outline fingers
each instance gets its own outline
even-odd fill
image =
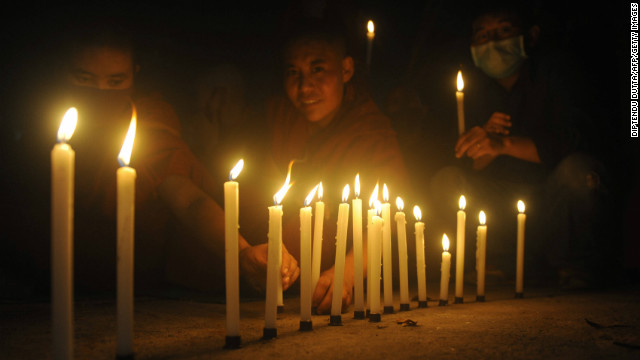
[[[284,245],[282,247],[282,263],[281,272],[283,288],[285,290],[289,288],[296,280],[298,278],[300,271],[297,260],[287,251]]]
[[[482,138],[486,137],[486,131],[480,127],[476,126],[460,137],[456,145],[455,151],[457,159],[461,157],[476,145]]]
[[[500,112],[494,112],[484,126],[485,130],[491,133],[499,134],[503,134],[505,135],[509,134],[509,129],[512,125],[511,120],[511,116]]]
[[[318,283],[312,297],[312,303],[317,309],[318,314],[322,314],[329,310],[331,302],[333,291],[333,271],[329,277],[326,272],[321,275],[318,281]]]

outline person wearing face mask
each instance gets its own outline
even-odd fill
[[[602,265],[604,244],[598,231],[603,225],[606,218],[608,176],[605,167],[589,153],[593,148],[593,119],[587,103],[588,97],[574,66],[561,56],[550,56],[536,52],[541,28],[528,23],[518,8],[504,6],[482,12],[473,20],[470,54],[478,71],[465,70],[465,113],[468,130],[460,135],[455,145],[455,156],[460,159],[458,166],[444,168],[435,175],[431,184],[434,201],[457,204],[456,198],[463,193],[478,212],[481,208],[492,215],[493,242],[487,250],[488,262],[509,275],[515,271],[515,227],[513,217],[516,202],[521,199],[526,203],[528,216],[526,273],[543,281],[559,281],[562,286],[578,287],[598,285],[597,271]],[[476,250],[471,245],[467,251]]]

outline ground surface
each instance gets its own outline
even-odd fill
[[[343,327],[328,327],[328,316],[313,316],[314,331],[299,332],[299,297],[285,298],[285,312],[278,317],[278,339],[262,341],[264,301],[250,301],[241,303],[241,322],[242,348],[235,350],[223,350],[225,334],[225,307],[208,299],[175,299],[148,297],[137,299],[135,313],[135,345],[136,359],[423,359],[490,359],[494,358],[531,359],[640,359],[640,290],[632,289],[597,292],[565,292],[547,289],[527,289],[525,299],[514,299],[512,288],[487,288],[487,303],[475,303],[474,288],[465,289],[465,303],[438,308],[436,301],[429,301],[428,309],[417,309],[417,303],[411,303],[412,310],[383,316],[380,323],[352,319],[352,310],[342,315]],[[0,359],[48,359],[51,351],[50,306],[46,303],[0,303]],[[113,300],[78,300],[75,309],[75,353],[77,359],[114,359],[116,338],[115,307]],[[414,320],[417,326],[403,326],[398,320]]]

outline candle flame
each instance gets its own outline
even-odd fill
[[[461,92],[464,88],[464,83],[460,69],[458,72],[457,79],[457,90]]]
[[[120,152],[118,156],[118,161],[121,166],[128,166],[129,164],[132,150],[136,131],[137,125],[137,113],[136,109],[133,104],[132,115],[130,125],[122,147]]]
[[[370,198],[369,203],[370,208],[374,208],[374,201],[378,199],[379,186],[377,183],[372,194]]]
[[[519,200],[517,204],[518,211],[521,213],[524,213],[525,209],[525,205],[523,201],[521,200]]]
[[[419,206],[415,205],[413,210],[414,216],[416,220],[417,221],[421,221],[421,218],[422,214],[420,209]]]
[[[382,205],[380,201],[376,199],[375,201],[374,199],[373,206],[374,207],[376,214],[376,216],[380,216],[381,215]]]
[[[386,183],[384,183],[383,186],[383,200],[384,202],[388,202],[389,198],[389,192]]]
[[[78,114],[77,113],[77,109],[74,107],[70,107],[67,111],[63,117],[57,135],[57,141],[60,143],[66,143],[70,139],[74,132],[76,127]]]
[[[279,205],[282,201],[285,195],[289,189],[292,185],[293,184],[290,184],[291,173],[291,169],[293,164],[292,160],[289,164],[287,176],[283,185],[279,191],[273,197],[275,205]]]
[[[484,212],[485,211],[480,211],[479,215],[479,219],[480,225],[485,225],[486,221],[486,216]]]
[[[244,162],[243,158],[242,160],[241,158],[231,171],[229,176],[229,180],[231,181],[235,180],[243,168]]]
[[[368,33],[373,34],[374,32],[374,28],[375,30],[374,24],[372,20],[369,20],[367,25]]]
[[[354,189],[355,197],[358,198],[360,193],[360,189],[359,172],[356,176],[355,181],[355,187]]]
[[[318,186],[318,200],[321,201],[322,201],[323,195],[323,189],[322,182],[320,182]]]
[[[318,189],[319,185],[316,185],[311,191],[305,199],[304,205],[306,206],[304,207],[309,206],[309,205],[313,199]]]
[[[343,203],[347,201],[349,196],[350,190],[349,184],[348,184],[344,187],[342,195],[342,201]]]
[[[398,196],[396,199],[396,203],[398,210],[399,211],[403,211],[404,205],[404,203],[402,199]]]
[[[446,234],[443,234],[443,239],[442,241],[443,249],[446,253],[449,249],[449,245],[450,246],[449,240]]]
[[[459,206],[460,210],[464,210],[466,206],[466,200],[464,196],[465,195],[462,195],[459,200]]]

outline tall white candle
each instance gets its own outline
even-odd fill
[[[383,202],[382,207],[383,229],[383,235],[382,242],[383,246],[382,250],[383,266],[384,274],[383,272],[384,294],[384,313],[394,313],[393,304],[392,268],[392,256],[391,233],[390,208],[389,199],[389,192],[386,184],[383,184]]]
[[[367,69],[370,69],[371,64],[372,52],[372,46],[375,35],[374,28],[374,24],[372,20],[369,20],[367,26],[367,46],[366,63]]]
[[[342,202],[339,206],[337,227],[336,244],[336,252],[334,268],[334,274],[333,293],[331,311],[330,325],[337,325],[341,324],[342,297],[342,293],[344,278],[347,234],[349,219],[349,205],[347,201],[349,196],[350,189],[348,183],[343,190],[342,197]]]
[[[439,305],[442,306],[447,305],[448,301],[448,293],[450,273],[451,259],[451,255],[448,251],[449,247],[449,241],[448,237],[444,233],[442,242],[443,246],[443,250],[441,268],[441,273],[440,294]]]
[[[282,188],[274,195],[274,206],[268,207],[269,213],[268,250],[267,269],[267,284],[265,306],[265,325],[263,337],[269,339],[277,336],[276,320],[277,316],[278,286],[278,282],[281,281],[281,271],[280,258],[282,251],[282,216],[283,214],[281,202],[290,187],[290,173],[289,173]]]
[[[477,301],[481,301],[481,302],[485,300],[485,275],[486,253],[486,238],[487,234],[486,217],[484,211],[480,211],[479,216],[479,220],[480,224],[477,229],[476,263],[477,281]]]
[[[466,215],[464,210],[466,205],[466,201],[464,196],[461,196],[459,202],[459,207],[460,209],[457,213],[457,232],[456,255],[456,280],[455,303],[463,303],[464,262],[465,258],[465,233]]]
[[[408,266],[407,261],[408,261],[406,237],[406,224],[405,213],[403,212],[404,204],[403,200],[397,196],[396,203],[398,210],[395,215],[395,219],[397,227],[398,256],[399,260],[400,292],[400,309],[404,311],[409,310],[409,305],[408,274]]]
[[[416,255],[416,264],[417,274],[419,307],[427,307],[426,275],[424,236],[424,232],[425,224],[421,220],[421,209],[416,205],[413,210],[414,216],[416,220],[415,227]]]
[[[313,234],[312,270],[312,289],[315,289],[320,275],[322,255],[323,230],[324,214],[324,209],[325,205],[322,200],[323,196],[323,187],[321,181],[318,186],[318,201],[316,202],[315,213],[315,220]]]
[[[74,336],[73,325],[73,245],[74,211],[74,178],[75,152],[66,142],[70,139],[75,129],[77,121],[77,112],[76,108],[70,108],[64,116],[57,134],[57,142],[51,153],[51,198],[52,203],[51,214],[51,245],[52,319],[53,359],[70,359],[74,358],[73,340]]]
[[[459,71],[457,77],[457,90],[456,95],[457,103],[458,123],[459,135],[462,135],[465,131],[464,105],[464,94],[463,92],[464,84],[462,76],[461,71]]]
[[[305,199],[305,206],[300,209],[300,266],[301,272],[300,293],[300,304],[301,308],[300,313],[300,326],[301,330],[311,330],[311,310],[313,289],[311,287],[311,224],[312,210],[309,205],[313,199],[318,188],[317,185]]]
[[[376,214],[375,206],[375,202],[378,197],[378,184],[376,184],[369,201],[369,208],[367,215],[368,216],[367,221],[367,273],[367,308],[370,313],[371,311],[372,283],[372,264],[374,263],[373,259],[371,243],[371,239],[373,229],[372,226],[372,222],[373,218]]]
[[[244,162],[241,158],[230,172],[229,181],[225,182],[224,187],[225,227],[225,259],[226,291],[226,320],[227,334],[225,347],[230,348],[238,347],[240,343],[239,318],[240,318],[239,303],[239,255],[238,240],[239,218],[239,197],[238,188],[239,184],[235,180],[239,174],[243,167]]]
[[[519,213],[517,217],[517,258],[516,281],[516,297],[523,297],[523,284],[524,262],[525,229],[526,214],[525,213],[525,205],[523,201],[519,200],[517,204],[518,209]]]
[[[118,329],[117,350],[117,356],[128,356],[133,355],[133,326],[134,304],[134,225],[135,203],[135,180],[137,175],[135,170],[129,166],[130,158],[137,126],[136,113],[134,108],[130,126],[118,158],[121,167],[117,171],[117,325]]]
[[[358,319],[364,319],[364,282],[362,230],[362,200],[358,198],[360,193],[360,189],[359,174],[355,177],[355,197],[352,201],[353,231],[354,272],[354,317]]]
[[[381,211],[381,204],[377,199],[375,202],[376,211],[376,215],[372,216],[371,229],[369,233],[369,245],[372,249],[371,254],[371,284],[370,321],[374,322],[378,322],[381,320],[380,315],[381,311],[380,304],[380,290],[381,252],[382,232],[383,220],[379,215]]]

